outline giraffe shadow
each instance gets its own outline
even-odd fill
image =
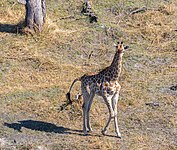
[[[33,120],[21,120],[23,121],[19,121],[16,123],[4,123],[4,127],[5,126],[9,128],[11,128],[20,132],[22,132],[21,129],[24,128],[25,128],[37,131],[47,132],[51,133],[68,134],[81,134],[82,131],[80,130],[75,130],[68,128],[66,128],[62,126],[57,126],[54,124],[46,122]]]
[[[55,124],[41,121],[31,120],[21,120],[23,121],[19,121],[16,123],[4,123],[4,127],[5,126],[9,128],[11,128],[18,131],[18,132],[22,132],[21,129],[24,128],[37,131],[45,132],[50,133],[66,134],[70,134],[82,136],[86,137],[84,136],[86,135],[84,135],[82,130],[77,130],[68,128],[61,126],[56,126]],[[92,136],[90,137],[95,136],[100,137],[100,135],[94,134],[89,134],[86,136]]]

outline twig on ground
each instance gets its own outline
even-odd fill
[[[132,15],[136,13],[143,12],[144,12],[148,9],[144,6],[141,8],[137,8],[139,9],[133,10],[134,11],[130,12],[130,15]]]
[[[71,15],[68,16],[59,18],[61,19],[59,20],[70,19],[74,19],[75,17]]]
[[[93,52],[92,50],[88,57],[88,59],[90,59],[93,53]]]
[[[145,105],[152,106],[159,106],[161,105],[157,102],[148,102],[144,104],[147,104]]]

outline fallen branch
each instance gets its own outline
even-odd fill
[[[159,106],[161,105],[157,102],[148,102],[144,104],[147,104],[145,105],[154,106]]]
[[[170,87],[170,90],[176,91],[177,89],[177,85]]]
[[[131,13],[130,11],[130,15],[132,15],[136,13],[144,12],[148,9],[144,6],[141,8],[137,8],[139,9],[133,10]]]
[[[90,23],[97,22],[98,18],[96,14],[92,11],[92,8],[89,0],[86,0],[86,1],[83,6],[83,8],[81,12],[83,14],[86,16],[89,16],[90,20]]]

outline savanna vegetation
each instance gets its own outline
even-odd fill
[[[28,32],[23,26],[25,11],[24,5],[19,4],[16,0],[2,0],[0,3],[0,112],[0,149],[31,149],[48,150],[67,149],[105,149],[138,150],[143,149],[152,150],[173,150],[177,149],[177,40],[177,0],[92,0],[92,9],[98,18],[98,22],[90,23],[88,16],[80,15],[84,0],[46,0],[46,7],[47,15],[43,31],[39,33]],[[61,107],[66,103],[66,94],[71,83],[74,79],[88,72],[96,72],[104,68],[110,64],[115,52],[113,45],[118,40],[124,41],[125,44],[129,46],[129,50],[124,55],[122,74],[119,81],[122,87],[118,107],[118,117],[119,127],[122,135],[122,139],[115,138],[113,122],[107,136],[102,136],[101,131],[108,117],[108,111],[106,106],[101,98],[96,95],[91,110],[91,121],[94,131],[87,136],[83,136],[82,129],[82,100],[79,100],[61,111]],[[71,96],[73,100],[76,94],[81,91],[79,82],[75,86]],[[139,9],[143,11],[136,11]]]

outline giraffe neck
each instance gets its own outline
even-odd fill
[[[123,53],[120,53],[117,51],[111,64],[110,67],[111,74],[113,75],[113,80],[117,80],[120,76],[122,65],[122,61]]]

